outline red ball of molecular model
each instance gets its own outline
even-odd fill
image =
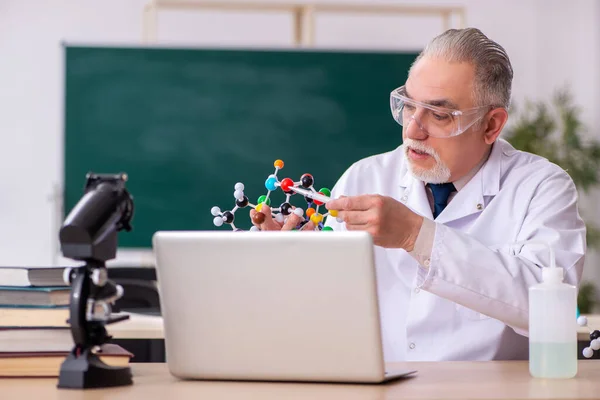
[[[286,221],[287,217],[293,213],[300,217],[304,215],[304,209],[293,207],[290,201],[292,196],[296,194],[304,195],[307,205],[305,218],[295,229],[299,229],[310,221],[314,224],[316,230],[333,230],[323,224],[328,216],[337,217],[337,211],[330,210],[322,215],[319,211],[319,207],[329,200],[331,193],[328,188],[321,188],[318,192],[314,187],[314,179],[312,175],[307,173],[302,175],[299,181],[294,181],[290,178],[285,178],[279,181],[277,174],[284,166],[284,162],[277,159],[274,163],[275,172],[267,177],[265,184],[268,193],[259,197],[256,205],[251,203],[244,193],[245,185],[240,182],[235,184],[234,189],[235,207],[231,210],[222,212],[220,208],[216,206],[211,209],[211,213],[214,217],[213,224],[218,227],[224,223],[230,225],[235,232],[243,230],[236,227],[234,223],[236,211],[242,208],[250,207],[258,211],[252,216],[253,223],[262,224],[266,216],[260,211],[264,205],[271,207],[271,193],[279,188],[285,193],[285,201],[277,208],[272,208],[271,211],[276,221],[282,223]],[[258,229],[255,225],[249,230],[254,231]]]
[[[595,351],[600,350],[600,330],[590,330],[590,345],[584,348],[582,353],[585,358],[589,358],[593,357]],[[588,327],[588,319],[584,316],[580,316],[577,320],[578,325],[584,327]]]

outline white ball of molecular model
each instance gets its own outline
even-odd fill
[[[585,358],[589,358],[593,357],[595,351],[600,350],[600,330],[596,330],[592,331],[590,328],[590,344],[588,347],[584,348],[582,353]],[[580,316],[577,320],[578,325],[583,327],[587,327],[588,321],[585,316]]]

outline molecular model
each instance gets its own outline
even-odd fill
[[[299,181],[294,181],[290,178],[285,178],[279,181],[277,174],[284,166],[284,161],[278,160],[274,161],[275,172],[268,176],[264,184],[267,191],[266,195],[261,195],[257,200],[257,204],[252,204],[244,192],[245,187],[243,183],[239,182],[234,185],[235,208],[224,212],[217,206],[212,207],[211,213],[214,217],[213,224],[218,227],[228,223],[234,231],[243,231],[235,226],[235,212],[242,208],[251,207],[256,211],[251,220],[256,224],[262,224],[266,216],[261,211],[263,205],[271,207],[271,193],[279,188],[285,193],[285,201],[279,207],[271,209],[272,214],[277,222],[284,223],[292,213],[300,217],[304,215],[303,208],[294,208],[290,202],[292,196],[302,192],[307,203],[306,214],[304,220],[294,228],[299,229],[311,220],[315,226],[315,230],[329,231],[333,229],[324,225],[325,218],[329,216],[337,217],[337,211],[331,210],[323,214],[319,213],[319,208],[324,202],[312,197],[311,194],[319,195],[327,197],[331,195],[330,190],[322,187],[318,192],[314,187],[314,177],[310,174],[306,173],[301,176]],[[253,225],[249,230],[254,231],[259,229]]]
[[[589,358],[593,357],[595,351],[600,350],[600,330],[596,330],[592,331],[590,328],[590,346],[584,348],[582,353],[585,358]],[[580,316],[577,320],[578,325],[583,327],[587,327],[588,321],[585,316]]]

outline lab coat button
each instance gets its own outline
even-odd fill
[[[419,288],[415,288],[414,291],[415,293],[419,293],[420,291],[420,289]]]
[[[424,261],[424,266],[429,267],[430,265],[430,259],[428,259]]]
[[[401,199],[402,202],[406,202],[407,201],[407,197],[405,196],[404,195]]]
[[[478,203],[476,207],[477,209],[477,210],[481,211],[483,208],[483,206],[480,202],[479,205]]]
[[[410,349],[414,349],[416,347],[415,343],[410,343],[409,347]]]

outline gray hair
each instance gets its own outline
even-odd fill
[[[423,57],[441,58],[450,62],[468,62],[473,64],[475,68],[474,97],[475,103],[480,106],[491,105],[508,109],[510,105],[513,71],[510,60],[504,48],[497,43],[491,40],[479,30],[475,28],[467,28],[465,29],[450,29],[434,38],[419,55],[415,61],[413,66]]]

